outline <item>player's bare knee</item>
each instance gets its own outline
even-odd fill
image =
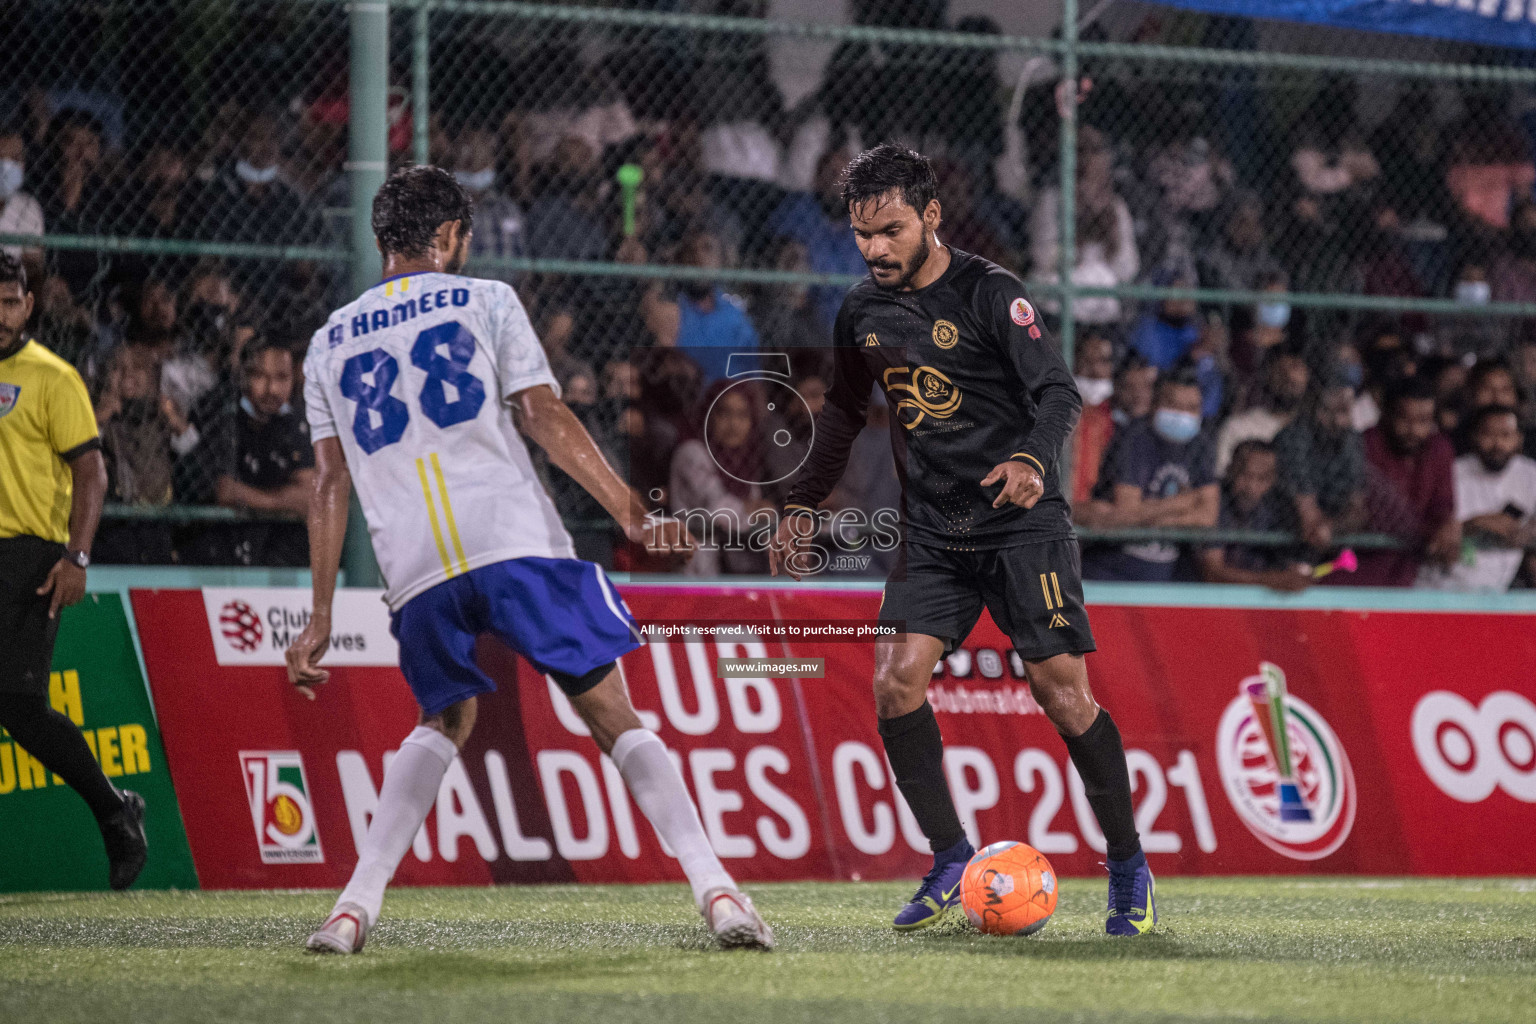
[[[609,753],[616,739],[625,732],[643,727],[631,703],[619,669],[616,665],[597,685],[582,693],[570,698],[571,704],[588,728],[594,741],[603,753]]]
[[[877,666],[874,678],[874,693],[878,718],[885,719],[899,717],[919,708],[925,699],[927,684],[931,674],[931,668],[919,675],[909,666],[903,666],[897,662]]]
[[[477,717],[477,706],[476,699],[472,697],[453,705],[436,715],[428,716],[424,714],[420,717],[419,724],[437,731],[449,738],[458,749],[462,750],[471,734]]]
[[[1086,730],[1099,712],[1089,684],[1083,656],[1062,654],[1043,660],[1025,662],[1026,675],[1034,698],[1058,730],[1066,735],[1076,735]]]

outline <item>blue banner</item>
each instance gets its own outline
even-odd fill
[[[1536,49],[1536,0],[1161,0],[1171,6],[1250,17],[1307,22],[1347,28],[1435,37],[1502,47]]]

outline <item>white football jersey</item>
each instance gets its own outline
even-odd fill
[[[305,363],[305,396],[312,441],[338,436],[363,509],[386,586],[385,598],[392,611],[435,584],[494,562],[526,556],[574,557],[572,542],[533,467],[525,443],[513,423],[507,396],[542,383],[560,393],[542,348],[516,292],[506,283],[438,273],[404,275],[380,283],[337,311],[313,337]]]

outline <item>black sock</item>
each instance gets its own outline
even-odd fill
[[[1112,860],[1128,860],[1141,849],[1134,819],[1129,774],[1120,733],[1109,713],[1102,708],[1091,726],[1080,736],[1063,738],[1084,785],[1084,790],[1106,840],[1108,858]]]
[[[965,838],[944,776],[942,737],[931,705],[925,701],[920,708],[908,714],[878,722],[878,729],[899,788],[934,852],[946,851]]]
[[[103,773],[79,729],[67,717],[54,710],[41,695],[0,694],[0,727],[4,727],[14,741],[51,772],[60,777],[84,799],[100,824],[123,808],[122,798]]]

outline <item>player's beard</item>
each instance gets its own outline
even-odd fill
[[[877,279],[872,278],[878,286],[884,290],[897,291],[909,290],[912,281],[926,263],[931,253],[928,241],[928,233],[925,228],[920,237],[920,242],[913,255],[906,265],[900,277],[892,285],[881,285]],[[880,263],[881,267],[889,267],[889,263]]]
[[[24,332],[21,327],[13,331],[8,328],[0,327],[0,358],[7,358],[19,351],[25,340]]]

